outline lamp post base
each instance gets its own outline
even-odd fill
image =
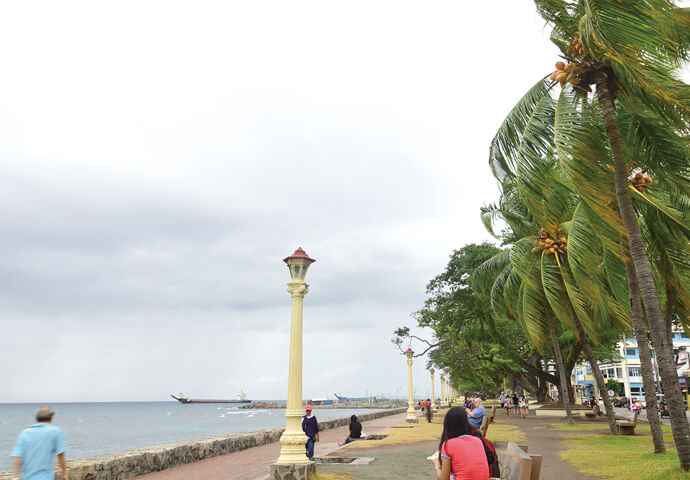
[[[281,447],[280,454],[276,462],[276,465],[309,465],[309,460],[306,455],[306,448],[307,438],[303,432],[289,432],[285,431],[281,436],[280,441]]]
[[[408,409],[406,413],[406,422],[409,423],[418,423],[418,420],[415,409],[412,403],[408,403]]]
[[[316,465],[312,462],[307,464],[272,464],[270,471],[270,480],[308,480],[309,475],[312,475],[316,473]]]

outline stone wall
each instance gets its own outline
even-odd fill
[[[124,480],[138,476],[246,449],[271,443],[278,441],[285,427],[277,428],[258,430],[185,442],[176,443],[138,449],[110,455],[105,455],[68,462],[68,473],[70,480]],[[358,419],[363,422],[374,419],[405,412],[405,407],[358,415]],[[333,419],[319,421],[320,430],[326,430],[342,426],[349,425],[349,416]],[[8,480],[12,478],[11,472],[0,472],[0,480]],[[56,474],[56,480],[62,477]]]

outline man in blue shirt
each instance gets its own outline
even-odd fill
[[[485,415],[485,408],[483,407],[481,398],[477,397],[473,399],[474,409],[466,409],[467,414],[469,423],[476,429],[479,430],[481,426],[483,419]]]
[[[51,407],[41,407],[37,412],[36,417],[37,423],[21,432],[13,449],[11,455],[14,459],[13,472],[15,479],[20,478],[20,471],[22,480],[54,480],[55,476],[53,469],[54,456],[57,455],[62,472],[62,480],[68,480],[65,457],[66,445],[61,429],[51,424],[54,411]]]
[[[314,455],[314,442],[320,441],[319,436],[319,429],[317,420],[315,416],[312,416],[312,405],[305,405],[305,412],[307,414],[303,417],[302,424],[302,428],[308,439],[306,445],[306,455],[311,460]]]

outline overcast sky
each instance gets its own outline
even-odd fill
[[[489,239],[480,222],[479,206],[497,199],[497,189],[487,164],[489,142],[503,119],[522,94],[559,60],[531,0],[402,2],[366,1],[186,2],[4,2],[0,7],[0,310],[0,402],[165,400],[170,393],[227,398],[243,389],[254,400],[286,397],[290,313],[289,274],[281,259],[301,245],[316,261],[306,278],[311,287],[304,306],[304,398],[373,393],[405,395],[406,362],[389,342],[395,327],[414,324],[409,315],[424,303],[426,282],[443,269],[453,248]],[[421,357],[414,366],[416,392],[427,396],[430,382]]]

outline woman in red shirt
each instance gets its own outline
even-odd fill
[[[438,480],[449,480],[452,473],[454,480],[489,480],[489,471],[483,443],[480,439],[471,435],[471,428],[464,410],[459,407],[453,407],[447,413],[444,419],[444,427],[439,447],[440,456],[434,460]]]

